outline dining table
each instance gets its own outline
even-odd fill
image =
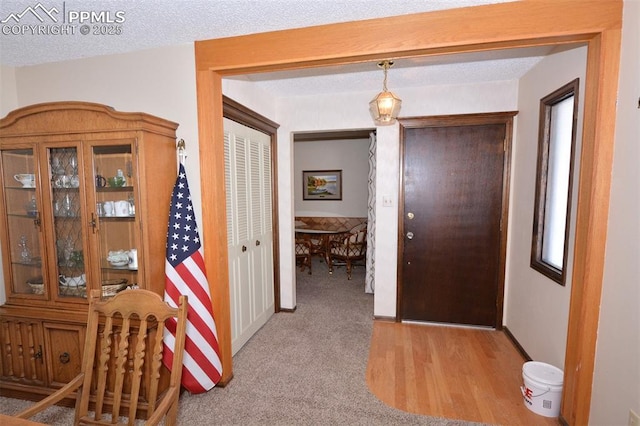
[[[303,223],[301,224],[296,221],[295,228],[296,238],[300,238],[309,240],[314,238],[320,240],[321,253],[328,266],[329,264],[329,257],[330,253],[329,248],[330,237],[333,235],[349,232],[349,230],[345,228],[324,228],[320,226],[316,226],[310,227]]]

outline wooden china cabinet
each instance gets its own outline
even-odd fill
[[[81,362],[87,311],[87,295],[91,289],[102,289],[103,298],[132,286],[149,289],[161,295],[164,290],[164,263],[169,204],[176,175],[175,134],[178,124],[142,113],[122,113],[103,105],[81,102],[56,102],[30,106],[13,111],[0,120],[0,233],[6,303],[0,307],[0,395],[22,398],[40,399],[78,374]]]

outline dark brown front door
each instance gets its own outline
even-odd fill
[[[503,194],[505,171],[505,141],[511,121],[511,114],[508,123],[479,123],[478,116],[473,116],[472,124],[459,124],[455,121],[446,124],[402,126],[403,142],[403,198],[401,232],[399,305],[400,319],[499,327],[502,308],[503,266],[501,221],[503,213]]]

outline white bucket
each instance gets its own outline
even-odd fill
[[[563,371],[551,365],[541,362],[531,361],[524,364],[522,373],[525,385],[521,387],[524,405],[532,411],[537,414],[548,417],[555,417],[559,416],[563,383]]]

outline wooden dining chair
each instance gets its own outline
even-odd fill
[[[90,294],[87,330],[80,373],[56,392],[17,415],[18,418],[26,419],[74,394],[76,399],[74,424],[97,424],[110,425],[117,424],[121,417],[128,417],[126,424],[133,425],[138,414],[146,412],[146,425],[156,425],[166,416],[164,425],[174,425],[176,421],[180,391],[187,313],[187,296],[180,296],[178,308],[172,308],[157,294],[147,290],[123,290],[111,299],[101,300],[101,290],[92,290]],[[161,375],[165,321],[177,318],[173,349],[174,353],[168,387],[163,389],[166,384],[161,384]]]
[[[295,249],[296,263],[299,263],[301,267],[301,271],[304,271],[305,266],[307,266],[309,270],[308,272],[311,276],[312,272],[312,245],[308,240],[297,238],[295,241]]]
[[[351,231],[346,233],[339,234],[332,236],[329,242],[328,252],[329,266],[329,273],[332,274],[334,266],[339,265],[345,265],[348,279],[352,279],[352,270],[354,262],[364,259],[366,255],[367,237],[366,223],[365,225],[360,225]]]

